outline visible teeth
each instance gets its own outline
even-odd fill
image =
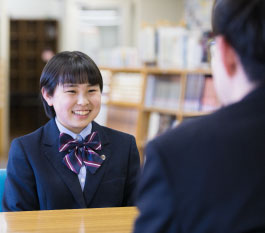
[[[88,111],[74,111],[75,114],[80,115],[86,115],[90,112]]]

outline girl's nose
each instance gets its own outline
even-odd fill
[[[77,104],[81,105],[85,105],[89,104],[89,102],[88,98],[84,95],[80,94],[78,97]]]

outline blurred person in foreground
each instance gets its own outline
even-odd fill
[[[175,129],[151,141],[146,148],[146,161],[138,190],[137,204],[140,213],[135,223],[134,233],[146,232],[151,233],[160,232],[203,233],[230,233],[265,232],[265,12],[265,0],[216,0],[213,7],[212,24],[215,37],[215,45],[211,48],[212,56],[212,71],[217,93],[224,107],[213,113],[204,117],[185,122]]]

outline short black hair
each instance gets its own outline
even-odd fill
[[[93,60],[87,55],[81,52],[77,51],[65,51],[57,54],[48,61],[43,70],[40,79],[40,91],[43,87],[47,91],[48,95],[53,96],[55,89],[59,84],[72,83],[77,84],[88,83],[92,85],[99,85],[101,93],[103,88],[103,82],[101,74],[99,69]],[[56,114],[53,107],[48,105],[42,95],[41,97],[42,101],[46,115],[50,118],[56,117]]]
[[[222,35],[230,45],[234,48],[240,59],[249,80],[259,85],[260,85],[265,83],[265,50],[265,0],[215,0],[213,8],[212,21],[213,32],[215,36]]]

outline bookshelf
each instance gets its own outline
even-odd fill
[[[111,75],[109,83],[110,87],[106,103],[108,109],[118,108],[120,111],[108,111],[107,119],[114,118],[116,120],[107,120],[107,126],[133,134],[136,138],[137,144],[142,155],[147,141],[151,139],[149,134],[155,127],[162,132],[165,130],[158,127],[164,124],[168,127],[173,127],[187,118],[202,116],[217,108],[219,104],[215,96],[211,95],[207,97],[215,99],[209,102],[213,104],[211,107],[204,107],[202,101],[206,90],[205,86],[206,82],[205,80],[212,79],[210,70],[197,69],[193,70],[185,69],[165,69],[144,67],[142,68],[120,68],[100,67],[104,77],[104,72],[108,71]],[[137,98],[131,102],[126,101],[126,93],[124,93],[120,99],[113,100],[111,97],[111,91],[119,92],[119,88],[113,88],[115,77],[118,75],[126,79],[139,77],[143,80],[138,84]],[[197,96],[193,96],[187,91],[191,92],[192,87]],[[114,121],[122,123],[118,128]],[[127,90],[128,95],[134,95],[129,90]],[[212,84],[207,81],[208,89]],[[134,86],[133,91],[137,90]],[[126,74],[124,77],[120,74]],[[154,119],[154,125],[151,124]],[[152,132],[153,136],[157,135]],[[191,95],[191,101],[189,98]],[[160,122],[158,114],[160,116]]]
[[[28,133],[40,127],[43,123],[47,121],[39,96],[39,80],[41,72],[47,60],[47,54],[53,54],[57,52],[58,25],[56,20],[29,20],[11,19],[10,22],[10,97],[10,133],[11,139],[22,134]]]

